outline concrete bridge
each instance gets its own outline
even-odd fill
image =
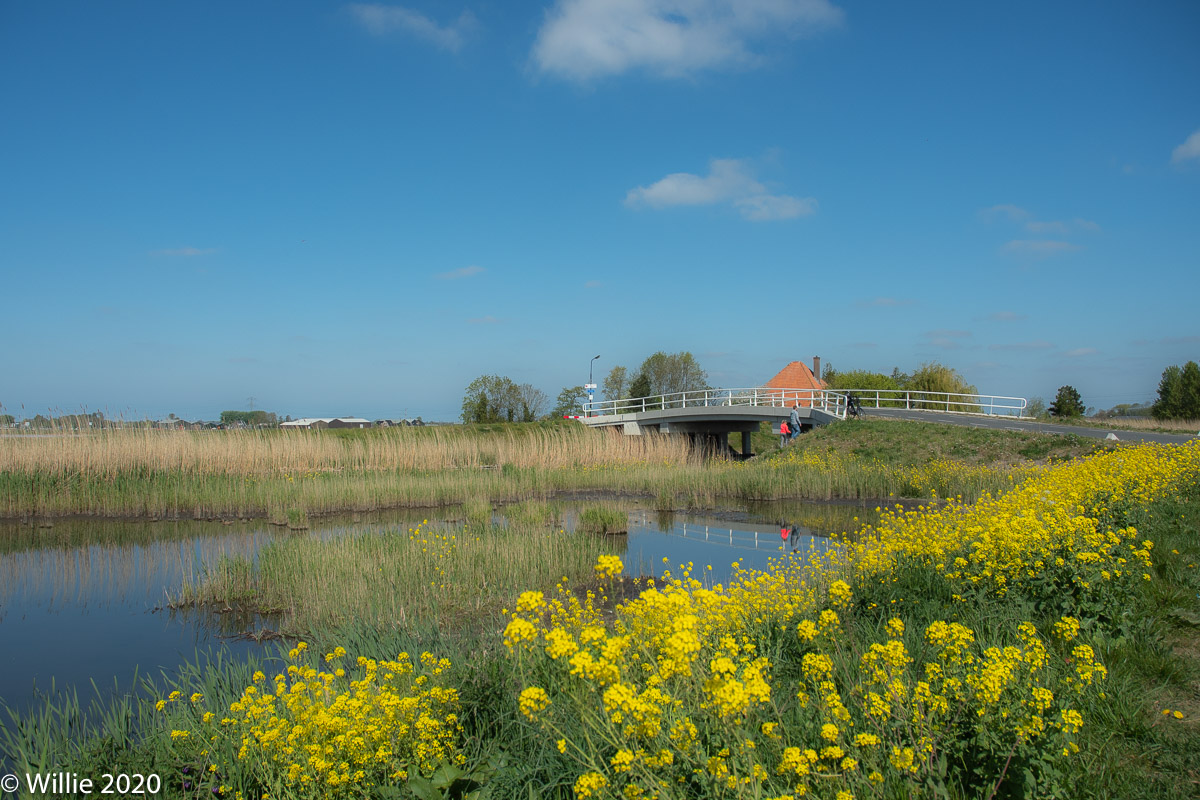
[[[648,432],[685,434],[698,444],[722,450],[729,450],[728,438],[730,433],[742,433],[742,456],[751,456],[750,434],[758,430],[762,422],[770,422],[774,431],[778,433],[780,423],[788,419],[793,406],[798,404],[803,430],[846,418],[846,396],[842,393],[822,390],[755,387],[742,389],[709,389],[590,404],[580,421],[595,428],[616,428],[628,435],[641,435]]]
[[[878,408],[918,409],[936,413],[1020,417],[1026,406],[1025,398],[895,390],[826,390],[753,387],[729,389],[708,389],[589,404],[579,421],[596,428],[616,428],[628,435],[641,435],[647,432],[684,434],[698,444],[720,450],[729,450],[728,438],[731,433],[742,433],[742,457],[752,456],[750,436],[764,422],[771,422],[773,432],[778,433],[780,423],[788,419],[793,407],[798,405],[802,431],[847,418],[848,397],[855,396],[861,405]]]

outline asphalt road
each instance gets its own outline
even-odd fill
[[[881,417],[994,429],[1063,434],[1102,439],[1113,433],[1120,441],[1131,442],[1183,443],[1198,437],[1194,434],[1173,434],[1055,424],[1005,417],[948,414],[937,412],[881,408],[865,408],[863,414],[869,417]]]

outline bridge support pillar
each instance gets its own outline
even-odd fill
[[[744,429],[741,431],[742,437],[742,455],[747,458],[751,457],[753,455],[752,448],[751,436],[753,429]]]

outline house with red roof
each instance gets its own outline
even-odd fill
[[[779,390],[775,392],[768,392],[768,396],[777,397],[780,405],[790,407],[798,402],[803,407],[811,407],[816,394],[827,388],[825,382],[819,378],[820,372],[820,356],[814,356],[812,368],[800,361],[791,362],[765,384],[766,388]]]

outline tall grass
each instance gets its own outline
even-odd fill
[[[573,584],[588,579],[599,555],[617,553],[624,545],[615,539],[549,529],[542,526],[494,525],[480,525],[476,517],[456,531],[423,524],[407,530],[351,535],[324,540],[306,537],[272,542],[259,551],[256,564],[242,556],[224,557],[208,563],[201,579],[185,584],[176,604],[217,604],[280,614],[279,628],[296,633],[353,622],[386,630],[437,626],[467,630],[494,627],[504,605],[513,603],[520,590],[531,585],[550,587],[566,576]]]
[[[393,428],[339,436],[327,431],[229,431],[201,432],[116,429],[85,435],[33,437],[0,436],[0,517],[37,517],[75,514],[130,518],[256,516],[281,524],[331,512],[453,505],[484,498],[491,503],[546,500],[560,493],[586,490],[652,496],[663,509],[709,506],[722,497],[748,500],[917,497],[960,495],[969,500],[1007,486],[1009,473],[981,468],[1078,455],[1096,447],[1077,438],[991,432],[985,438],[970,429],[884,421],[856,421],[814,431],[772,458],[740,462],[701,459],[681,438],[661,436],[630,437],[576,427],[505,426],[495,430]],[[895,451],[910,451],[909,457],[896,464]]]

